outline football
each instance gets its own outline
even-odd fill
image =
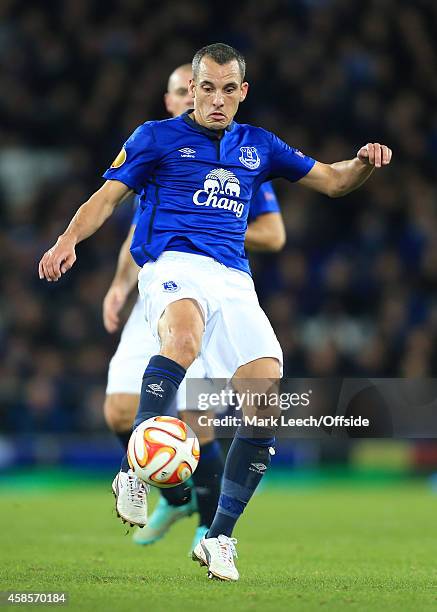
[[[155,416],[141,423],[133,432],[129,441],[127,456],[130,466],[138,478],[151,485],[161,488],[174,487],[184,482],[190,477],[197,467],[200,455],[199,443],[197,437],[191,428],[178,418],[167,416]]]

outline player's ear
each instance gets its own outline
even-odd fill
[[[193,79],[190,79],[188,85],[188,91],[190,95],[194,100],[195,97],[195,83]]]
[[[247,95],[249,89],[249,85],[248,82],[244,82],[241,84],[240,97],[240,102],[243,102],[245,99]]]
[[[168,92],[164,94],[164,104],[166,109],[169,114],[173,114],[172,113],[171,96],[170,96]]]

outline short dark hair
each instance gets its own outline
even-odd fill
[[[200,62],[205,56],[209,57],[219,65],[224,65],[234,60],[237,60],[242,81],[244,80],[246,68],[246,64],[244,56],[234,48],[223,43],[214,43],[203,47],[197,51],[192,60],[192,66],[193,78],[195,81],[198,75]]]

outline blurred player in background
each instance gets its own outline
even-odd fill
[[[200,49],[193,58],[193,79],[188,86],[194,101],[194,111],[173,119],[144,123],[132,134],[104,176],[108,181],[79,208],[66,230],[43,256],[39,265],[39,277],[55,282],[74,265],[76,244],[93,234],[112,213],[115,207],[133,191],[141,194],[141,214],[130,250],[141,267],[139,285],[151,331],[160,338],[160,352],[152,357],[144,373],[139,408],[134,422],[135,426],[150,418],[167,413],[185,376],[201,351],[207,376],[232,378],[238,392],[268,394],[281,376],[282,352],[272,328],[257,299],[244,246],[250,200],[268,178],[283,177],[331,197],[341,197],[360,187],[376,169],[390,164],[391,150],[380,142],[361,146],[353,159],[328,164],[319,162],[285,143],[272,133],[260,128],[235,122],[233,118],[248,92],[243,55],[227,45],[217,43]],[[233,581],[240,579],[234,561],[236,553],[233,529],[270,465],[277,425],[272,421],[239,428],[227,455],[218,508],[208,533],[194,549],[192,557],[208,568],[208,577]],[[113,483],[118,513],[131,524],[145,525],[147,521],[147,487],[132,474],[126,457]],[[150,393],[150,385],[160,385],[160,394]],[[264,415],[279,416],[279,410]],[[270,406],[259,404],[254,407],[264,409]],[[255,383],[249,390],[247,380]]]
[[[180,387],[170,412],[179,412],[178,416],[194,430],[200,442],[201,452],[199,464],[192,477],[195,492],[194,496],[188,483],[167,489],[160,489],[161,498],[146,526],[134,532],[134,541],[140,544],[152,544],[163,536],[173,523],[197,511],[199,515],[199,524],[195,534],[192,549],[205,536],[212,522],[218,504],[223,465],[219,443],[214,438],[213,426],[198,428],[195,410],[186,410],[184,388]],[[159,349],[157,341],[147,327],[144,320],[144,305],[139,296],[123,330],[118,347],[110,363],[104,410],[106,422],[115,433],[126,451],[139,403],[144,366]],[[278,251],[285,245],[285,230],[277,199],[270,183],[264,183],[251,202],[246,235],[246,247],[258,251]],[[141,212],[136,199],[136,209],[130,230],[120,250],[116,272],[103,303],[103,320],[107,331],[112,334],[119,329],[120,322],[119,315],[130,293],[137,284],[139,268],[133,259],[129,249],[135,228]],[[167,111],[174,117],[192,108],[193,100],[188,91],[188,83],[192,76],[191,64],[185,64],[175,69],[170,76],[164,100]],[[202,378],[205,370],[197,359],[191,368],[191,377]],[[202,413],[208,417],[214,416],[209,410]]]

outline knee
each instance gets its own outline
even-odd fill
[[[192,428],[198,439],[200,447],[204,446],[215,440],[215,433],[213,427],[206,427],[194,426]]]
[[[201,447],[215,440],[215,432],[214,427],[211,423],[215,412],[209,411],[202,413],[190,409],[179,412],[178,416],[191,428],[198,438],[199,444]],[[207,425],[199,425],[199,416],[201,415],[205,416]]]
[[[198,438],[200,447],[202,447],[214,441],[215,439],[214,432],[209,432],[211,433],[202,433],[196,434]]]
[[[105,420],[109,428],[116,432],[124,432],[129,431],[132,427],[138,404],[138,399],[136,396],[132,396],[125,394],[113,394],[105,396],[104,411]]]
[[[240,439],[253,446],[263,449],[270,455],[275,455],[275,441],[276,443],[275,429],[264,427],[248,426],[241,424],[237,429],[235,436],[236,439]]]
[[[199,354],[201,339],[193,331],[186,329],[170,329],[165,339],[162,344],[161,350],[162,354],[174,360],[182,365],[186,369],[191,365]]]

